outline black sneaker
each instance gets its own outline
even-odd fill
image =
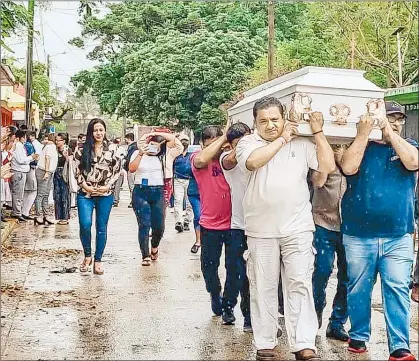
[[[132,201],[128,206],[128,208],[133,208],[132,203]]]
[[[243,332],[248,333],[252,333],[253,331],[252,327],[251,320],[250,316],[245,316],[244,319]]]
[[[184,231],[190,231],[189,223],[184,223],[183,227]]]
[[[233,309],[229,307],[228,307],[224,309],[222,315],[222,319],[223,325],[234,325],[235,319],[236,321],[234,314]]]
[[[223,312],[222,311],[222,299],[221,295],[217,294],[211,294],[211,304],[212,312],[213,312],[215,316],[221,316]]]
[[[332,326],[329,322],[329,324],[326,331],[326,337],[341,341],[347,342],[349,340],[349,336],[342,325]]]
[[[183,232],[184,229],[183,228],[182,224],[179,222],[178,221],[175,225],[175,230],[179,233]]]
[[[363,353],[367,352],[367,348],[365,342],[363,341],[354,340],[350,339],[349,341],[348,350],[349,351],[353,353]]]
[[[113,207],[118,207],[119,205],[119,203],[115,202],[114,204],[113,202]]]

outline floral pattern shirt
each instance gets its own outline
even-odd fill
[[[103,196],[112,194],[116,182],[119,178],[121,173],[121,160],[115,152],[114,150],[110,150],[107,144],[104,143],[104,146],[101,155],[94,155],[90,172],[82,171],[81,172],[80,167],[83,151],[81,148],[75,153],[74,158],[76,166],[76,178],[81,192],[86,193],[82,187],[83,181],[89,186],[95,187],[110,186],[110,191]]]

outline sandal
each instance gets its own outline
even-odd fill
[[[142,266],[149,266],[151,265],[151,261],[150,257],[145,257],[142,261]]]
[[[58,223],[58,225],[68,225],[69,223],[69,221],[67,220],[60,220]]]
[[[80,271],[80,272],[84,273],[89,271],[89,268],[92,264],[92,257],[85,257],[79,269]]]
[[[158,259],[159,255],[159,251],[157,248],[157,251],[153,252],[152,250],[151,253],[151,259],[152,261],[156,261]]]
[[[93,271],[94,274],[99,275],[103,275],[104,273],[103,267],[102,266],[102,262],[94,262]]]
[[[202,245],[194,244],[191,249],[191,253],[196,254],[201,246]]]

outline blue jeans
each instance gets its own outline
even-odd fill
[[[360,238],[347,235],[343,235],[343,242],[347,258],[348,270],[348,309],[351,326],[349,333],[351,340],[368,341],[371,333],[371,301],[372,291],[377,278],[377,274],[380,274],[383,305],[387,331],[388,345],[390,353],[398,349],[409,349],[410,308],[409,289],[410,276],[413,259],[413,243],[411,234],[407,234],[401,237],[389,238]]]
[[[151,244],[154,249],[158,247],[163,236],[165,228],[165,213],[166,207],[163,186],[145,186],[136,184],[133,190],[132,197],[132,203],[135,214],[137,218],[138,226],[138,239],[143,259],[150,256],[149,243],[149,237],[150,227],[152,230]]]
[[[80,230],[80,235],[85,257],[91,257],[91,233],[93,214],[93,209],[96,209],[96,248],[94,258],[95,262],[100,262],[102,258],[107,240],[107,228],[109,217],[112,208],[114,196],[113,195],[105,196],[99,196],[88,198],[82,193],[79,192],[77,196],[77,201]]]
[[[221,294],[221,285],[218,273],[223,244],[225,245],[225,256],[226,278],[223,295],[222,303],[223,309],[230,308],[234,308],[237,303],[237,298],[243,287],[243,283],[246,278],[246,269],[243,255],[247,246],[244,231],[236,230],[210,230],[201,226],[201,268],[205,282],[207,291],[211,294]]]
[[[188,195],[188,197],[190,204],[191,204],[194,216],[194,228],[196,229],[200,229],[199,221],[200,219],[201,211],[200,196],[198,195]]]
[[[332,314],[329,321],[332,327],[334,327],[345,324],[348,318],[347,301],[347,266],[344,247],[342,241],[342,233],[328,230],[320,226],[316,226],[316,231],[314,235],[314,246],[317,252],[315,258],[315,262],[313,276],[313,291],[316,313],[321,316],[326,305],[326,290],[329,279],[334,267],[335,252],[337,256],[337,266],[338,270],[337,275],[338,282],[336,295],[334,297]]]

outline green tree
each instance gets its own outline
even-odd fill
[[[13,1],[9,0],[0,0],[1,29],[0,46],[8,51],[13,52],[3,41],[11,36],[11,35],[16,34],[18,30],[26,26],[29,19],[29,15],[24,5],[18,4]]]
[[[124,80],[123,96],[120,109],[124,114],[135,119],[139,119],[146,124],[168,124],[175,119],[179,119],[179,127],[195,128],[207,123],[221,123],[224,119],[224,115],[219,106],[231,98],[240,89],[246,80],[246,72],[252,67],[262,50],[256,43],[243,34],[230,32],[224,33],[220,31],[213,33],[203,30],[190,35],[174,32],[158,37],[155,43],[150,42],[145,44],[141,49],[125,58],[126,73]]]
[[[418,56],[418,20],[417,16],[418,8],[417,2],[377,2],[373,3],[355,2],[323,2],[309,4],[303,18],[304,26],[295,39],[281,41],[277,46],[276,57],[276,74],[281,75],[305,66],[320,66],[346,68],[351,68],[351,43],[354,38],[354,69],[367,70],[366,77],[382,87],[387,87],[407,85],[418,81],[418,70],[417,66]],[[260,59],[250,74],[249,88],[267,80],[267,57]],[[397,48],[396,39],[391,33],[400,26],[404,26],[402,46],[403,78],[403,84],[399,84],[398,77]]]

